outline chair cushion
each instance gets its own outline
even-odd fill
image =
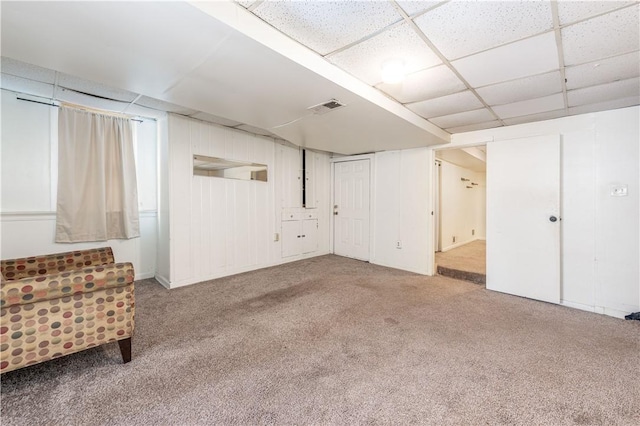
[[[90,266],[109,264],[114,262],[114,257],[111,247],[101,247],[103,248],[90,249],[22,258],[4,260],[0,261],[0,271],[6,280],[16,280],[26,277],[30,277],[80,269]]]
[[[0,287],[0,307],[4,308],[9,306],[30,304],[35,302],[71,296],[75,294],[92,292],[103,289],[121,287],[134,282],[134,271],[132,263],[126,262],[93,267],[47,275],[32,277],[11,281],[4,281]]]

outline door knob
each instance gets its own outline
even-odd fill
[[[558,220],[556,216],[552,216],[548,219],[552,222],[556,222]]]
[[[334,211],[334,215],[338,215],[338,212],[336,211]]]

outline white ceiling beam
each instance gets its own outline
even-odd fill
[[[232,2],[208,2],[188,1],[196,8],[219,21],[289,59],[355,94],[423,130],[431,134],[436,138],[446,142],[450,142],[450,134],[439,128],[395,101],[389,98],[379,91],[354,77],[330,63],[326,59],[283,34],[240,6]]]

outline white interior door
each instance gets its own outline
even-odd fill
[[[368,159],[339,162],[334,163],[334,254],[369,261],[370,191],[370,165]]]
[[[559,304],[560,295],[560,136],[553,135],[531,138],[487,143],[487,289]]]

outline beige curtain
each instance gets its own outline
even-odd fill
[[[136,176],[133,143],[133,133],[131,120],[69,108],[61,107],[59,113],[59,160],[56,235],[56,242],[102,241],[110,239],[127,239],[139,236],[139,223]]]

